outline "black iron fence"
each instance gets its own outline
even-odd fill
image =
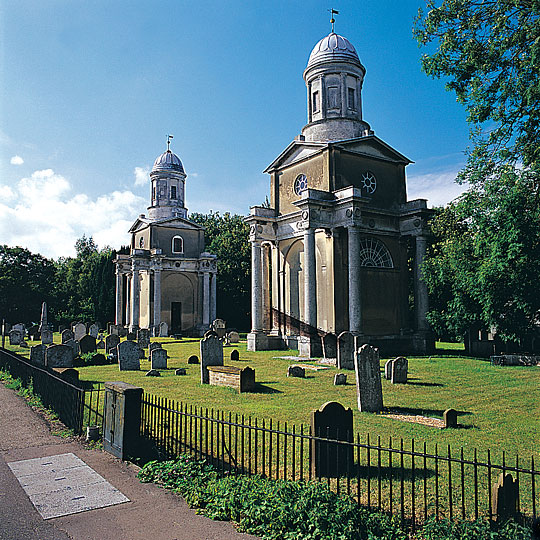
[[[373,439],[368,435],[364,438],[345,433],[326,438],[324,433],[313,434],[310,427],[256,419],[187,405],[144,393],[142,405],[141,433],[163,460],[173,458],[182,453],[189,453],[208,460],[224,473],[256,474],[275,479],[308,480],[322,480],[338,493],[346,493],[366,507],[400,515],[402,521],[414,524],[424,521],[429,517],[475,519],[482,517],[492,518],[492,487],[502,473],[512,475],[517,484],[520,514],[527,517],[538,517],[540,473],[535,467],[534,456],[526,462],[517,455],[511,464],[504,452],[497,461],[490,452],[466,452],[462,447],[457,451],[414,441]]]
[[[15,378],[20,379],[22,384],[25,388],[31,388],[32,392],[40,398],[44,406],[54,411],[62,422],[77,434],[81,434],[85,425],[101,425],[103,421],[103,389],[101,385],[96,388],[84,389],[62,379],[53,371],[33,365],[25,358],[5,349],[0,349],[0,369],[9,373]]]

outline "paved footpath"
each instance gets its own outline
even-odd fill
[[[102,451],[87,448],[78,442],[52,435],[45,420],[31,409],[24,400],[0,383],[0,540],[228,540],[257,540],[254,536],[237,533],[231,523],[214,521],[199,515],[189,508],[182,498],[153,484],[141,484],[136,477],[137,469],[134,465],[121,461]],[[44,520],[35,508],[7,464],[16,461],[50,456],[72,452],[128,498],[130,502],[55,518]]]

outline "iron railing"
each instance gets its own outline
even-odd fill
[[[534,456],[526,463],[518,457],[510,464],[505,453],[496,462],[489,450],[467,452],[461,447],[456,453],[449,445],[443,449],[436,444],[430,449],[427,444],[390,438],[383,443],[380,437],[374,440],[368,434],[363,441],[358,433],[353,437],[348,432],[327,438],[324,433],[313,434],[309,427],[264,420],[260,421],[251,417],[196,407],[145,393],[142,400],[141,433],[161,459],[172,459],[185,452],[209,460],[224,474],[240,473],[278,479],[325,481],[336,493],[347,494],[369,508],[396,514],[413,526],[432,516],[436,518],[465,519],[492,518],[492,487],[501,473],[511,473],[518,484],[520,511],[523,516],[537,518],[539,505],[538,494],[540,470],[536,470]],[[322,458],[328,460],[326,467],[316,467],[314,461]],[[316,473],[321,470],[332,471],[326,477]],[[336,459],[335,468],[329,461]]]

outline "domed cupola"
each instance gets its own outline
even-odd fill
[[[326,142],[349,139],[364,136],[370,133],[370,127],[362,118],[361,91],[366,70],[362,64],[354,47],[348,39],[333,32],[321,39],[313,48],[303,75],[308,90],[308,124],[303,128],[302,133],[306,140]]]
[[[186,176],[182,163],[179,157],[170,150],[170,140],[173,136],[168,136],[167,145],[167,150],[157,157],[150,173],[151,185],[151,204],[148,208],[149,218],[153,220],[167,219],[176,217],[187,218],[187,210],[184,205],[185,182]]]

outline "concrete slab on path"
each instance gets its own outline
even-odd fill
[[[72,452],[68,453],[7,463],[31,501],[34,506],[44,519],[49,519],[128,502],[128,498],[79,458]]]

